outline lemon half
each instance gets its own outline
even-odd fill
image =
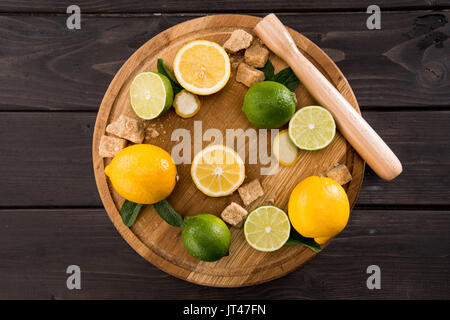
[[[197,40],[189,43],[182,47],[176,55],[174,62],[174,72],[175,76],[182,87],[189,91],[199,95],[209,95],[217,92],[223,88],[229,80],[231,71],[229,57],[223,47],[214,42],[203,40]]]
[[[232,193],[243,183],[245,176],[245,170],[244,163],[240,156],[231,148],[221,145],[213,145],[207,147],[197,154],[194,158],[191,169],[191,175],[195,184],[200,191],[209,196],[214,197],[226,196]]]

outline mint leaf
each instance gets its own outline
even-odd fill
[[[265,76],[265,80],[267,81],[271,80],[274,75],[274,69],[273,64],[269,61],[271,60],[267,60],[267,61],[264,67],[259,69],[259,70],[263,71]]]
[[[157,64],[157,66],[158,72],[166,76],[170,81],[173,89],[174,95],[178,94],[183,88],[179,83],[175,77],[165,63],[163,59],[158,59]]]
[[[299,79],[297,77],[290,67],[287,67],[276,74],[272,77],[271,81],[279,82],[280,83],[286,86],[289,90],[294,91],[295,91],[298,86],[300,83]]]
[[[285,244],[287,246],[297,245],[300,244],[304,245],[312,250],[317,253],[321,251],[322,249],[320,245],[316,243],[314,239],[312,238],[308,238],[304,237],[297,232],[292,228],[291,229],[290,236],[288,240]]]
[[[174,210],[167,200],[163,200],[159,202],[152,205],[154,206],[154,207],[162,219],[172,226],[181,227],[181,226],[183,222],[183,217],[178,213]]]
[[[133,225],[143,205],[142,204],[138,204],[127,200],[125,200],[123,204],[121,210],[120,214],[121,212],[122,221],[123,221],[125,225],[129,227]]]
[[[272,63],[268,60],[263,68],[258,69],[263,71],[265,76],[265,81],[272,81],[280,83],[286,86],[289,90],[294,92],[300,83],[299,79],[297,77],[290,67],[285,68],[276,74],[274,74],[274,67]]]

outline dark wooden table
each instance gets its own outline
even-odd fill
[[[380,0],[376,2],[359,0],[285,1],[240,0],[224,1],[168,1],[118,0],[114,1],[0,0],[0,299],[28,298],[39,299],[77,299],[84,298],[155,299],[206,298],[217,299],[388,298],[450,298],[450,100],[450,0]],[[276,11],[283,22],[307,36],[329,54],[347,77],[356,94],[364,116],[396,152],[404,165],[404,173],[393,182],[384,182],[367,169],[363,187],[347,228],[323,252],[300,269],[285,277],[259,286],[234,289],[207,288],[181,281],[155,268],[132,250],[113,227],[104,210],[96,189],[91,160],[91,142],[96,114],[103,95],[114,74],[127,58],[146,41],[163,30],[180,22],[203,15],[226,12],[261,15]],[[68,30],[66,8],[72,4],[80,6],[82,13],[81,30]],[[368,30],[366,9],[371,3],[381,6],[381,30]],[[66,268],[72,264],[81,266],[81,290],[68,290]],[[381,290],[369,290],[366,285],[368,265],[378,265],[381,270]]]

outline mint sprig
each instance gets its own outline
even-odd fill
[[[159,202],[154,204],[153,205],[155,209],[163,220],[167,222],[169,224],[176,227],[181,227],[183,222],[183,217],[178,213],[174,210],[167,200],[163,200]]]
[[[158,72],[164,75],[170,80],[173,90],[174,95],[178,94],[183,88],[179,83],[175,77],[165,63],[163,59],[158,59],[157,64],[157,66]]]
[[[259,69],[264,72],[266,82],[267,81],[272,81],[280,83],[286,86],[289,90],[294,92],[300,83],[299,79],[297,77],[290,67],[288,67],[280,71],[276,74],[274,74],[274,68],[272,63],[268,60],[263,68]]]
[[[263,72],[265,76],[265,80],[270,80],[274,75],[274,66],[268,59],[264,67],[259,69],[259,70],[263,71]]]
[[[123,204],[120,212],[122,220],[126,226],[131,227],[134,223],[140,211],[143,206],[144,205],[136,203],[126,200],[125,200]]]
[[[307,238],[301,235],[291,227],[290,235],[288,240],[285,244],[285,246],[290,246],[297,245],[299,244],[304,245],[312,250],[317,253],[321,251],[322,249],[320,245],[316,243],[314,239],[312,238]]]
[[[279,82],[280,83],[286,86],[289,90],[294,91],[295,91],[298,86],[300,83],[299,79],[297,78],[295,74],[290,67],[287,67],[276,74],[272,77],[271,81]]]
[[[167,200],[163,200],[159,202],[152,205],[163,220],[172,226],[181,227],[183,222],[183,217],[178,213],[174,210]],[[126,226],[131,227],[135,222],[143,206],[142,204],[135,203],[128,200],[125,200],[122,206],[121,211],[121,217],[123,222]]]

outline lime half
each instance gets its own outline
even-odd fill
[[[274,206],[261,206],[250,213],[247,218],[244,227],[244,232],[246,239],[250,246],[259,251],[270,252],[280,249],[288,240],[290,233],[290,223],[287,214],[282,210]]]
[[[309,106],[299,109],[294,115],[290,121],[289,126],[289,136],[293,143],[299,148],[305,150],[319,150],[324,148],[330,144],[333,140],[336,132],[336,125],[331,113],[324,108],[319,106]]]
[[[173,99],[173,90],[170,82],[168,78],[160,73],[152,72],[144,72],[137,75],[132,82],[130,89],[130,99],[131,105],[136,114],[141,118],[146,120],[155,119],[171,107]]]

